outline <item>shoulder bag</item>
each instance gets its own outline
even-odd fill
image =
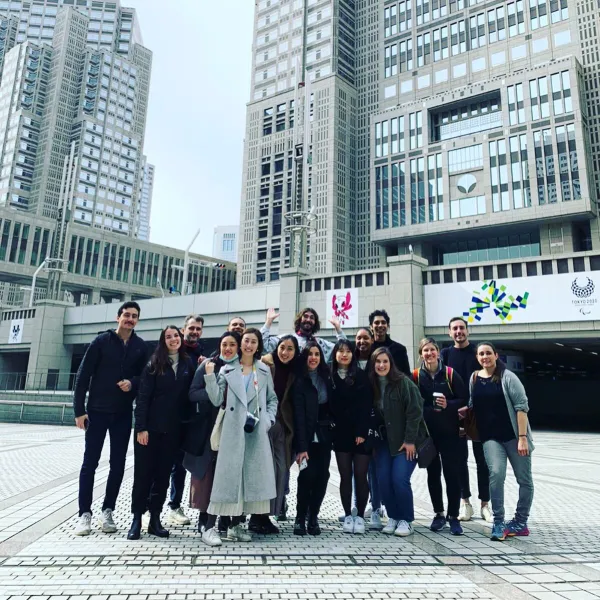
[[[424,420],[423,421],[428,436],[417,446],[417,463],[420,468],[428,468],[438,455],[438,452]]]
[[[228,388],[226,385],[224,396],[224,400],[222,404],[219,409],[214,426],[211,433],[210,440],[211,449],[216,452],[219,450],[220,443],[223,425],[223,421],[226,410],[227,392]]]

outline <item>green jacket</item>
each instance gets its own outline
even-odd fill
[[[427,436],[427,432],[423,415],[423,400],[418,388],[408,377],[404,377],[399,384],[387,383],[383,399],[383,415],[389,448],[391,456],[397,456],[403,443],[414,444],[418,447]]]

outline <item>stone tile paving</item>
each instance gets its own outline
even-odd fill
[[[465,537],[453,538],[448,531],[433,534],[428,528],[431,512],[424,471],[413,476],[417,518],[415,535],[405,540],[371,532],[363,536],[343,535],[337,517],[341,509],[336,487],[339,479],[332,460],[332,477],[322,513],[323,535],[298,539],[291,533],[292,521],[282,525],[280,536],[258,536],[249,544],[226,542],[217,550],[201,545],[195,532],[196,511],[188,510],[194,522],[188,527],[171,527],[171,538],[166,541],[145,536],[138,542],[128,542],[125,536],[130,518],[131,471],[124,482],[115,517],[120,532],[108,536],[96,530],[87,539],[74,536],[77,508],[77,480],[83,447],[81,433],[70,428],[0,425],[0,600],[158,600],[328,598],[503,599],[520,600],[526,598],[571,600],[600,598],[600,543],[597,538],[600,520],[595,511],[600,497],[600,435],[538,432],[534,460],[536,495],[530,525],[532,536],[496,544],[489,540],[489,527],[478,518],[465,525]],[[517,488],[510,473],[506,490],[507,514],[514,506]],[[95,482],[103,488],[107,474],[106,448]],[[13,552],[12,540],[26,539],[26,543]],[[93,505],[98,515],[101,497]]]

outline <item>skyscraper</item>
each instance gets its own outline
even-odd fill
[[[213,241],[213,249],[212,254],[216,259],[229,261],[235,263],[237,260],[239,233],[239,226],[219,226],[214,228]]]
[[[144,155],[143,160],[143,165],[141,171],[141,182],[140,191],[137,209],[135,237],[149,242],[150,232],[150,220],[154,182],[155,166],[147,163],[147,159]]]

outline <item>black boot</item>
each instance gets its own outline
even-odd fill
[[[282,522],[287,521],[287,508],[288,508],[286,499],[284,499],[280,513],[277,517],[277,522]]]
[[[223,516],[222,518],[221,515],[218,519],[217,524],[217,528],[219,533],[227,533],[228,528],[231,526],[231,517],[227,516]]]
[[[294,535],[303,536],[305,536],[307,532],[306,528],[305,517],[297,516],[294,524],[294,528],[293,531]]]
[[[266,515],[262,515],[262,522],[263,534],[268,535],[277,534],[281,533],[279,529],[271,520],[268,515],[264,514]]]
[[[127,535],[127,540],[139,540],[141,535],[142,522],[142,518],[141,514],[134,514],[133,520],[129,531]]]
[[[200,512],[199,514],[198,523],[198,532],[200,533],[202,532],[202,528],[206,526],[208,518],[208,513],[204,512]]]
[[[150,521],[148,527],[148,534],[156,536],[162,538],[169,538],[169,531],[164,528],[161,523],[160,518],[160,512],[153,512],[150,517]]]
[[[321,531],[318,520],[317,514],[311,513],[308,519],[307,530],[308,534],[313,536],[320,535]]]

